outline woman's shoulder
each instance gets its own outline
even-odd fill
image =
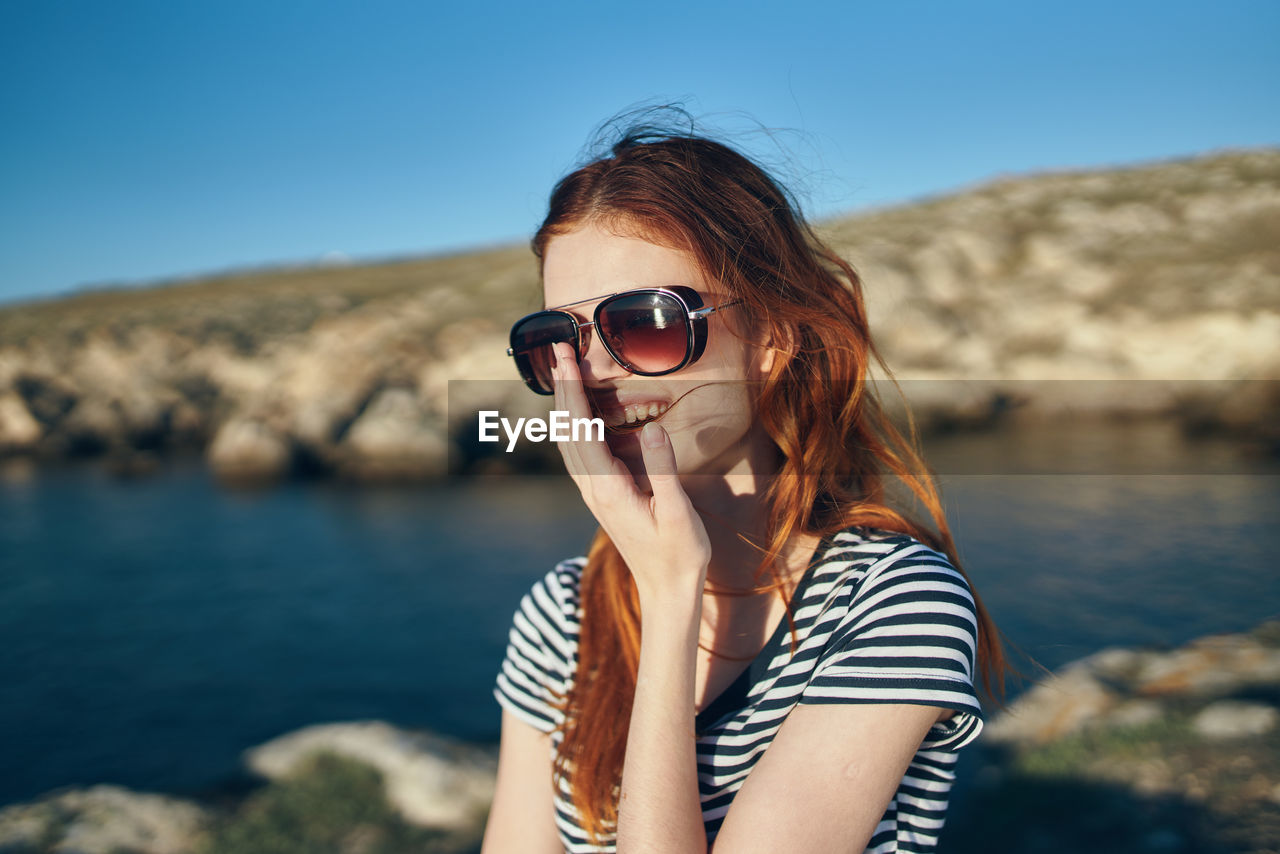
[[[577,603],[580,599],[581,578],[587,562],[585,557],[580,556],[560,561],[543,576],[534,583],[533,590],[541,590],[558,602],[564,604]]]
[[[586,562],[585,556],[561,560],[544,575],[536,580],[521,601],[520,613],[532,621],[543,634],[553,633],[562,638],[571,638],[577,636],[581,615],[581,581]]]
[[[542,732],[552,732],[563,720],[558,701],[565,696],[575,670],[580,621],[579,588],[585,558],[563,560],[535,582],[522,597],[511,624],[506,652],[495,686],[495,695],[504,708]]]
[[[947,555],[908,533],[852,525],[823,539],[814,558],[814,586],[826,593],[827,600],[842,599],[848,604],[853,600],[866,600],[888,589],[904,590],[909,588],[920,594],[941,591],[972,598],[968,582]]]
[[[977,663],[978,621],[974,597],[965,577],[946,554],[905,533],[853,527],[830,536],[805,600],[805,620],[815,641],[814,673],[801,701],[808,703],[868,702],[904,702],[937,705],[963,712],[933,729],[923,745],[928,749],[954,750],[973,739],[981,729],[981,710],[972,684]]]

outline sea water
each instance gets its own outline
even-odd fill
[[[84,465],[0,480],[0,804],[29,799],[56,787],[108,782],[151,791],[198,794],[237,776],[242,750],[307,724],[374,718],[483,743],[496,741],[500,715],[490,691],[518,598],[559,559],[583,553],[595,526],[567,477],[477,477],[430,486],[373,488],[304,481],[246,493],[219,487],[199,465],[175,465],[145,479],[119,480]],[[1019,463],[1006,436],[957,438],[934,456],[962,562],[1004,633],[1027,655],[1049,669],[1110,645],[1174,645],[1206,633],[1245,630],[1279,613],[1280,475],[1273,460],[1210,467],[1158,464],[1127,471],[1124,453],[1113,467]]]

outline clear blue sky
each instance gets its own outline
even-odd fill
[[[393,2],[0,0],[0,301],[51,294],[94,283],[133,282],[260,264],[309,262],[337,254],[360,260],[525,240],[538,221],[548,192],[603,119],[638,101],[678,100],[730,129],[745,127],[735,112],[788,132],[776,137],[789,159],[763,135],[740,140],[798,184],[811,214],[819,216],[946,191],[999,174],[1135,162],[1280,141],[1280,2],[947,2],[717,3]]]

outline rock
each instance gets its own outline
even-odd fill
[[[1126,169],[1002,179],[969,191],[817,225],[819,234],[858,267],[879,347],[897,378],[937,381],[917,413],[926,430],[984,430],[1013,420],[1088,415],[1142,416],[1176,422],[1188,432],[1219,436],[1254,454],[1280,451],[1280,412],[1275,380],[1280,374],[1280,251],[1274,224],[1280,211],[1280,151],[1271,148]],[[505,354],[507,324],[538,305],[536,265],[522,246],[497,251],[354,267],[234,274],[181,288],[76,297],[1,310],[0,389],[12,389],[41,432],[33,454],[40,459],[122,447],[157,449],[204,442],[231,414],[266,425],[296,473],[401,470],[406,464],[377,462],[395,444],[394,456],[425,460],[423,443],[444,439],[465,451],[477,408],[518,416],[527,396]],[[369,423],[374,453],[341,448],[356,419],[369,412],[379,389],[412,386],[428,419],[446,424],[441,433]],[[0,448],[30,447],[31,426],[11,403],[0,403]],[[524,464],[506,455],[489,463],[519,468]],[[1190,396],[1173,391],[1174,384],[1202,387]],[[1082,380],[1076,392],[1053,380]],[[67,432],[58,426],[76,408]]]
[[[169,425],[170,430],[169,439],[172,444],[182,446],[201,444],[206,437],[207,425],[206,415],[201,409],[189,402],[180,401],[175,406],[170,416]]]
[[[1145,651],[1114,647],[1102,650],[1089,656],[1083,660],[1097,677],[1109,683],[1121,685],[1130,683],[1136,674],[1157,654]]]
[[[1096,679],[1086,662],[1079,662],[1040,683],[1014,702],[1007,712],[988,724],[983,735],[988,744],[1043,744],[1079,730],[1098,719],[1116,705],[1116,696]]]
[[[128,390],[115,400],[115,405],[120,413],[126,443],[136,448],[153,448],[161,445],[169,431],[170,412],[178,394],[172,390],[164,388],[145,388],[136,386]]]
[[[1160,719],[1164,713],[1164,709],[1159,703],[1148,700],[1133,700],[1122,704],[1106,717],[1106,722],[1109,726],[1122,727],[1133,727],[1152,723]]]
[[[0,811],[0,851],[17,850],[49,851],[61,854],[188,854],[203,834],[210,821],[210,814],[194,804],[165,796],[133,792],[117,786],[99,785],[88,789],[67,791],[51,795],[33,803],[10,806]]]
[[[389,802],[410,822],[422,826],[452,829],[467,829],[487,810],[493,795],[496,760],[492,753],[433,735],[402,730],[380,721],[371,721],[311,726],[283,736],[247,751],[246,762],[253,771],[272,780],[286,778],[313,752],[326,751],[369,764],[383,773]]]
[[[244,401],[265,393],[275,380],[275,371],[272,362],[265,358],[248,358],[232,352],[222,345],[210,344],[195,351],[184,362],[186,373],[179,381],[186,387],[194,383],[207,385],[208,389],[235,401]]]
[[[289,441],[259,421],[237,418],[228,422],[219,429],[207,452],[207,460],[218,477],[234,481],[273,479],[287,475],[292,463],[292,453]]]
[[[389,344],[396,336],[400,319],[395,315],[384,317],[361,314],[340,317],[319,323],[296,349],[278,357],[279,374],[273,388],[290,416],[289,431],[294,439],[318,457],[327,457],[335,441],[349,426],[376,389],[390,362]]]
[[[0,453],[31,450],[42,436],[43,431],[40,424],[29,412],[23,399],[10,390],[0,395]]]
[[[388,388],[380,391],[347,433],[339,449],[340,471],[360,479],[415,479],[443,474],[448,468],[449,444],[441,429],[430,424],[413,391],[405,388]]]
[[[1204,637],[1181,649],[1152,658],[1138,674],[1136,689],[1139,694],[1152,697],[1173,694],[1194,694],[1204,696],[1222,695],[1243,686],[1280,679],[1280,650],[1264,646],[1254,639],[1241,635]]]
[[[121,441],[123,432],[123,425],[119,414],[106,399],[96,396],[88,396],[79,400],[58,426],[58,432],[65,441],[69,452],[76,455],[98,453]]]
[[[983,740],[998,749],[985,751],[964,827],[969,837],[957,847],[954,832],[950,844],[957,851],[991,851],[987,829],[994,825],[1014,829],[1000,838],[999,851],[1094,850],[1200,852],[1206,842],[1223,843],[1222,851],[1274,852],[1280,765],[1280,710],[1275,703],[1280,677],[1272,656],[1280,645],[1280,621],[1269,621],[1248,633],[1201,638],[1173,651],[1108,649],[1066,666],[1059,675],[1045,680],[988,723]],[[1069,808],[1077,793],[1090,814]]]
[[[1225,700],[1209,704],[1193,718],[1193,727],[1197,733],[1208,738],[1223,739],[1261,735],[1272,730],[1280,719],[1280,714],[1275,707],[1262,703]]]
[[[77,391],[63,379],[32,372],[19,374],[14,380],[14,388],[23,399],[30,414],[37,420],[46,426],[56,424],[74,405],[78,396]]]
[[[1032,688],[986,727],[985,737],[990,744],[1029,746],[1044,744],[1089,726],[1132,727],[1157,722],[1166,712],[1164,697],[1176,702],[1198,700],[1198,704],[1243,688],[1280,684],[1280,649],[1265,640],[1272,624],[1265,624],[1252,634],[1203,637],[1168,653],[1148,650],[1106,649],[1071,664]],[[1265,733],[1276,723],[1276,710],[1271,706],[1224,701],[1207,706],[1196,719],[1195,728],[1207,737]]]
[[[82,414],[77,429],[91,431],[101,424],[108,434],[96,436],[92,442],[101,448],[116,445],[150,448],[162,443],[168,428],[168,416],[173,404],[180,396],[174,387],[173,362],[186,346],[180,339],[161,330],[137,330],[126,343],[119,343],[100,333],[91,336],[82,348],[72,354],[68,371],[73,382],[84,394],[77,409],[92,399],[93,415],[87,420]],[[68,418],[76,417],[73,409]]]

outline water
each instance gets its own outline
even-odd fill
[[[118,481],[81,467],[0,483],[0,804],[29,799],[58,786],[112,782],[138,789],[192,794],[235,776],[243,749],[309,723],[376,718],[481,742],[496,741],[500,714],[489,693],[512,612],[528,585],[560,558],[581,553],[594,526],[566,478],[492,478],[431,488],[359,489],[301,483],[254,494],[220,490],[200,468],[187,466],[143,480]],[[1066,474],[1034,475],[944,474],[944,497],[963,561],[1001,628],[1026,654],[1050,668],[1110,645],[1177,644],[1204,633],[1245,630],[1280,613],[1280,586],[1273,557],[1280,552],[1280,475],[1273,463],[1260,474]],[[969,461],[1008,450],[1000,438],[957,440],[949,451]]]
[[[242,749],[300,726],[321,721],[378,718],[480,741],[497,740],[499,717],[490,693],[512,612],[534,577],[563,557],[580,554],[593,528],[584,512],[565,512],[573,497],[560,483],[503,481],[501,491],[468,488],[358,491],[295,485],[251,495],[223,492],[197,468],[121,483],[79,469],[0,487],[0,757],[0,802],[26,799],[55,786],[109,781],[146,789],[188,791],[236,774]]]

